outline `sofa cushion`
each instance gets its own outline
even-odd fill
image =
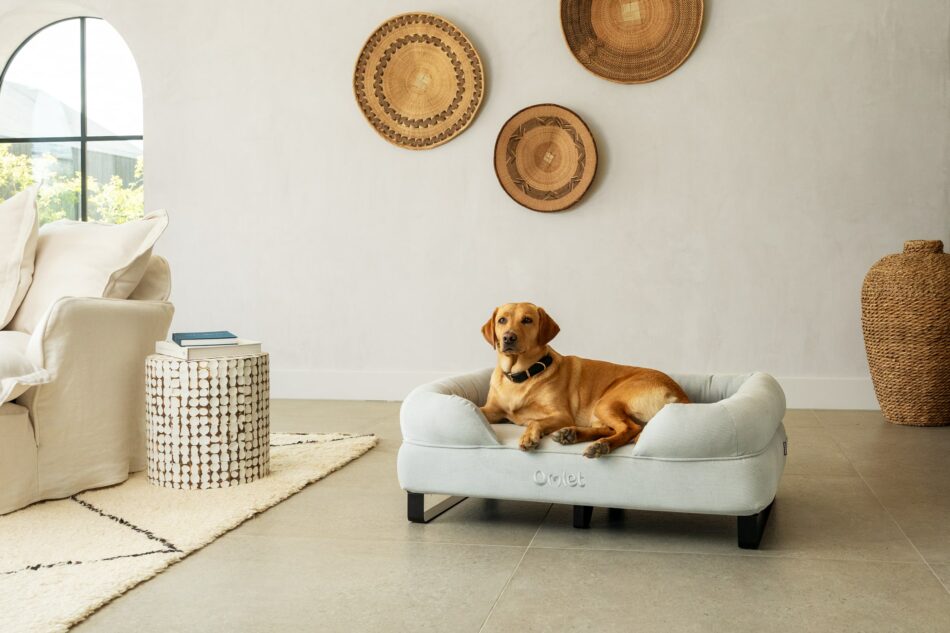
[[[33,275],[38,232],[38,218],[35,204],[36,188],[32,187],[0,203],[0,331],[10,322],[28,291]]]
[[[28,333],[34,330],[43,315],[55,301],[66,296],[127,299],[142,279],[148,266],[153,245],[167,226],[167,216],[163,210],[149,214],[140,220],[117,225],[62,220],[45,225],[39,231],[35,267],[32,284],[11,323],[11,329]]]
[[[21,395],[31,387],[49,382],[51,378],[46,370],[31,363],[26,357],[26,348],[30,339],[29,335],[14,331],[0,331],[0,405],[13,400]]]
[[[171,276],[169,263],[162,256],[152,255],[150,259],[145,273],[140,282],[128,298],[133,300],[156,301],[167,301],[171,291]]]

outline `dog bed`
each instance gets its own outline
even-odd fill
[[[400,417],[403,442],[398,455],[398,476],[401,487],[407,491],[409,521],[426,523],[468,496],[574,505],[574,527],[588,528],[593,507],[620,508],[738,516],[738,545],[745,548],[757,549],[777,490],[787,456],[787,439],[782,422],[785,411],[785,396],[777,381],[769,374],[725,375],[671,375],[687,393],[692,404],[667,404],[645,427],[637,441],[596,460],[582,457],[586,443],[564,446],[546,437],[535,451],[519,451],[518,441],[525,428],[510,424],[489,424],[478,407],[487,401],[491,369],[429,383],[413,390],[402,404]],[[427,511],[425,493],[453,496]]]

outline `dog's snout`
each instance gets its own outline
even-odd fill
[[[513,343],[517,342],[517,335],[513,332],[509,331],[504,334],[502,338],[503,343],[507,345],[513,344]]]

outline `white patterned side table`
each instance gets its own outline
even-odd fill
[[[269,473],[269,377],[268,354],[263,354],[242,357],[202,360],[186,360],[155,354],[146,358],[147,475],[151,484],[170,488],[201,489],[227,487],[251,482]]]

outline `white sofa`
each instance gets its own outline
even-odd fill
[[[467,496],[575,505],[574,527],[588,528],[592,506],[738,516],[739,547],[757,548],[783,472],[788,444],[782,421],[785,410],[785,394],[773,377],[762,373],[737,376],[711,375],[671,375],[688,394],[693,404],[668,404],[647,424],[636,444],[627,445],[597,460],[581,456],[586,444],[563,446],[546,437],[537,450],[526,453],[517,448],[523,428],[509,424],[489,424],[478,408],[487,398],[491,369],[422,385],[407,396],[401,408],[402,445],[398,457],[398,474],[401,487],[408,492],[409,520],[425,523]],[[457,496],[427,511],[423,501],[426,493]]]
[[[0,405],[0,515],[40,500],[67,497],[85,489],[120,483],[132,472],[145,468],[144,359],[154,348],[154,341],[166,338],[174,307],[167,301],[170,293],[170,271],[165,259],[152,255],[145,274],[128,299],[66,297],[53,302],[31,334],[10,330],[0,331],[0,345],[17,348],[35,365],[48,371],[49,382],[31,388],[14,401]]]

